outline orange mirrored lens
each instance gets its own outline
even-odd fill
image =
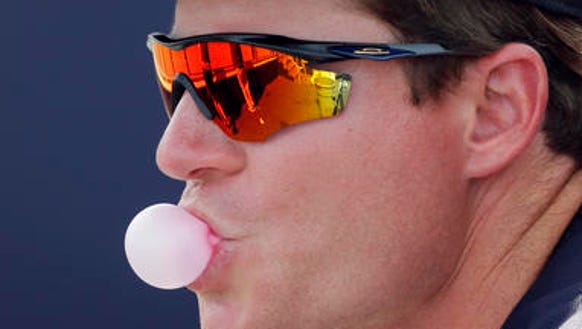
[[[344,74],[310,68],[305,60],[280,52],[254,46],[225,42],[203,42],[178,50],[170,49],[160,44],[154,43],[152,49],[156,70],[160,85],[164,91],[171,93],[173,80],[177,73],[187,74],[194,86],[198,95],[210,110],[215,113],[214,122],[231,138],[242,141],[261,141],[270,135],[287,126],[307,121],[335,116],[341,113],[345,105],[350,87],[350,77]]]

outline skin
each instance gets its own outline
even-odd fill
[[[334,69],[351,74],[354,83],[345,112],[339,117],[305,123],[284,129],[262,143],[244,143],[230,140],[198,111],[190,96],[183,97],[161,140],[157,155],[158,166],[164,173],[187,184],[179,205],[206,220],[223,239],[207,272],[189,287],[198,294],[203,329],[240,328],[498,328],[533,280],[582,200],[581,182],[571,159],[554,154],[545,147],[539,128],[547,99],[547,78],[540,57],[523,45],[511,45],[468,66],[462,83],[438,101],[428,101],[418,108],[411,104],[408,84],[400,62],[351,61],[334,64]],[[178,0],[173,37],[220,32],[247,32],[270,33],[315,40],[391,42],[395,40],[388,25],[341,1],[206,1]]]

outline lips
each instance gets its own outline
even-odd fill
[[[188,285],[187,288],[197,293],[213,291],[222,291],[228,288],[229,280],[229,269],[235,257],[238,242],[234,240],[220,240],[214,247],[214,251],[212,256],[205,271],[199,276],[197,280]]]
[[[230,240],[222,234],[216,230],[213,221],[208,219],[208,217],[202,212],[197,209],[192,208],[185,205],[186,202],[181,201],[177,205],[185,210],[193,216],[197,218],[208,226],[209,230],[209,240],[212,245],[216,245],[223,240]]]
[[[182,202],[178,205],[191,214],[199,219],[207,225],[209,229],[209,240],[213,247],[213,253],[209,262],[203,273],[193,282],[186,287],[197,293],[209,291],[217,291],[226,289],[228,276],[228,268],[231,263],[234,256],[238,240],[227,237],[221,232],[217,232],[212,220],[199,210],[182,206],[186,202]]]

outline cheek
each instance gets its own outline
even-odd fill
[[[454,204],[462,204],[463,184],[459,172],[458,140],[455,128],[442,131],[434,127],[446,125],[442,116],[409,107],[405,100],[405,92],[400,89],[386,105],[363,100],[372,99],[373,93],[356,88],[351,96],[357,108],[351,107],[340,117],[293,127],[275,138],[273,144],[259,145],[248,166],[257,170],[249,174],[255,184],[257,197],[252,201],[257,210],[256,227],[260,228],[253,260],[255,264],[247,282],[255,282],[249,290],[254,304],[260,299],[271,309],[289,310],[297,306],[294,318],[309,314],[319,318],[313,311],[322,305],[339,312],[335,315],[351,313],[366,314],[374,310],[393,308],[396,313],[411,309],[444,282],[452,270],[463,240],[464,225],[460,220],[463,209]],[[292,300],[277,304],[278,296],[293,296]],[[306,311],[302,306],[307,304],[314,306]]]
[[[337,312],[330,317],[351,313],[363,315],[375,310],[396,309],[400,312],[412,307],[444,281],[452,269],[462,237],[462,231],[457,221],[458,213],[443,206],[454,201],[456,193],[441,166],[427,159],[436,156],[423,153],[426,158],[420,159],[421,155],[401,147],[398,157],[386,156],[386,151],[375,147],[363,151],[369,144],[365,143],[353,149],[323,154],[324,150],[296,153],[279,172],[278,179],[271,184],[257,207],[264,216],[261,221],[261,242],[253,250],[260,250],[251,282],[257,284],[252,288],[253,304],[262,301],[274,310],[293,310],[296,317],[305,316],[304,321],[323,316],[314,311],[323,305]],[[355,141],[341,141],[345,147]],[[277,296],[293,296],[292,301]],[[314,305],[306,311],[301,305]],[[345,154],[358,154],[353,158],[347,158]],[[414,158],[425,165],[414,164]],[[281,299],[285,302],[275,306]]]

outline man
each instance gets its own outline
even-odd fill
[[[582,202],[582,79],[581,4],[574,1],[372,1],[340,0],[304,1],[212,1],[178,0],[172,37],[150,37],[165,102],[172,117],[158,148],[157,161],[164,174],[187,183],[179,205],[204,219],[223,240],[204,275],[188,287],[198,295],[202,328],[335,328],[383,329],[404,328],[500,328],[533,284],[569,225],[573,232],[562,248],[579,239],[580,217],[572,221]],[[550,321],[543,315],[557,313],[545,307],[532,315],[525,300],[507,323],[506,328],[532,328]],[[569,299],[553,303],[561,315],[552,328],[557,328],[572,316],[581,285],[579,266],[568,291]],[[221,35],[174,41],[191,36],[229,32],[271,34],[294,38]],[[510,34],[532,31],[520,24],[543,24],[542,32],[518,38]],[[553,259],[559,273],[573,270],[566,258]],[[560,58],[551,50],[554,44],[566,43],[571,51]],[[322,45],[294,40],[334,41],[333,48],[318,48]],[[470,37],[482,32],[488,37],[476,40]],[[395,43],[407,43],[401,47],[388,47]]]

